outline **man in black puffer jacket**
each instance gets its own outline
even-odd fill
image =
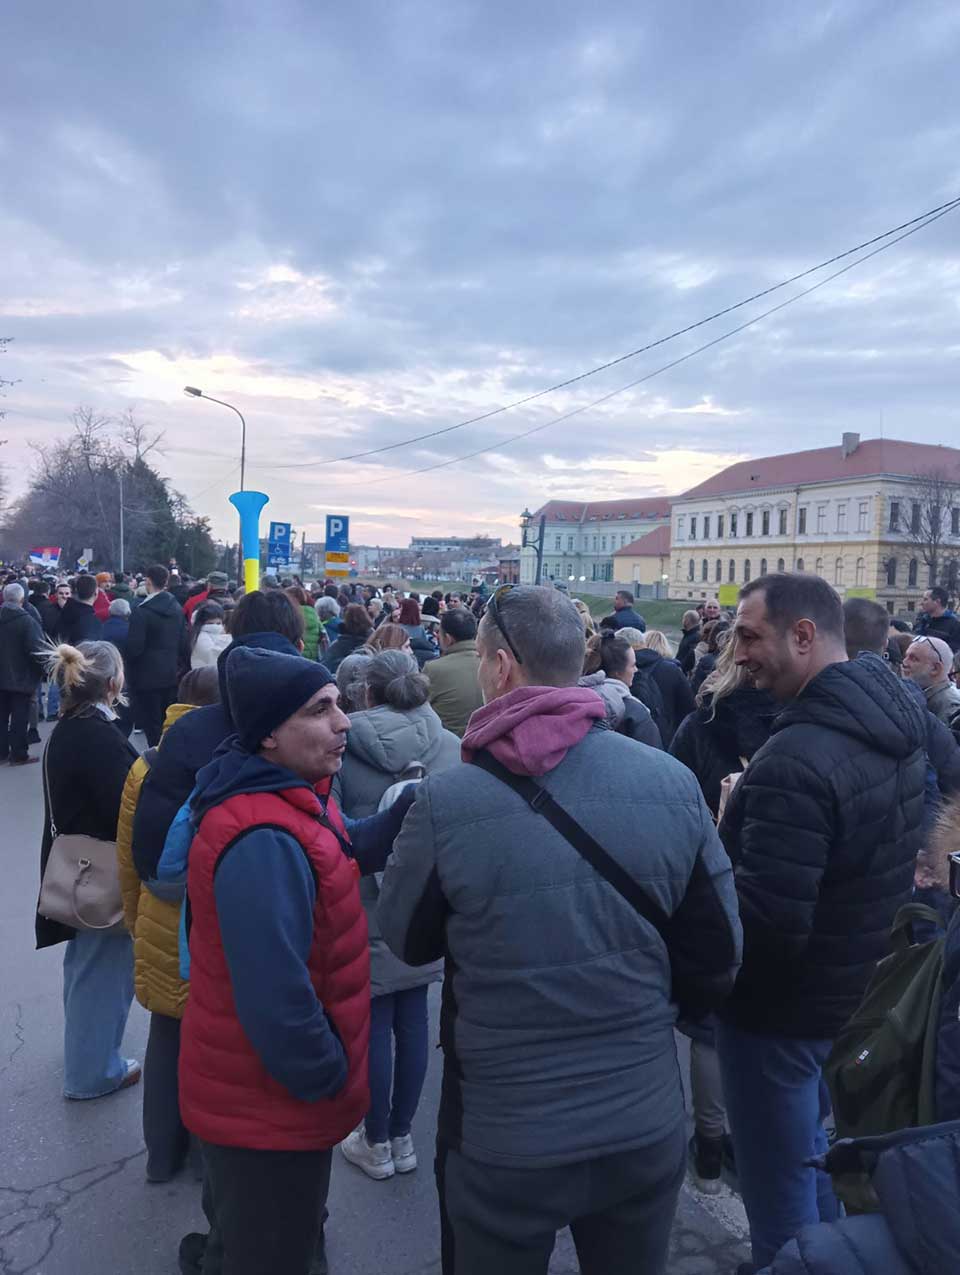
[[[837,1206],[827,1179],[804,1165],[810,1157],[825,1151],[822,1067],[837,1033],[856,1008],[877,961],[887,953],[890,928],[898,907],[909,899],[922,832],[925,778],[925,726],[921,711],[879,658],[866,654],[848,663],[840,598],[823,580],[807,574],[763,576],[742,589],[736,624],[736,661],[783,705],[767,743],[756,752],[730,799],[720,831],[734,866],[744,932],[744,963],[732,996],[722,1011],[718,1044],[742,1193],[750,1223],[754,1264],[763,1268],[804,1223],[833,1220]]]

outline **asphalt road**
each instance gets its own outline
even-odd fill
[[[3,877],[0,898],[0,1275],[177,1275],[176,1248],[182,1233],[204,1229],[197,1184],[188,1176],[164,1186],[145,1182],[139,1087],[84,1104],[62,1099],[61,948],[34,951],[33,920],[38,880],[38,850],[42,813],[40,765],[19,769],[0,766]],[[438,1224],[430,1152],[440,1080],[440,1054],[431,1050],[430,1071],[414,1131],[423,1164],[418,1172],[375,1184],[336,1155],[329,1203],[328,1250],[332,1275],[435,1275],[439,1272]],[[685,1186],[674,1231],[669,1275],[730,1275],[747,1256],[743,1211],[730,1193],[708,1200]],[[135,1002],[126,1035],[125,1053],[142,1058],[148,1017]],[[550,1272],[577,1272],[578,1266],[568,1233],[559,1237]],[[432,1005],[435,1020],[439,1000],[434,987]]]

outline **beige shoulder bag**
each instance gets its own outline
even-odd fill
[[[49,740],[43,758],[43,781],[53,840],[42,880],[37,912],[44,917],[78,930],[95,931],[123,930],[123,918],[116,845],[115,841],[107,841],[82,834],[58,834],[50,794],[47,760]]]

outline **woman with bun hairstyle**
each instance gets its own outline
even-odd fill
[[[116,840],[121,797],[128,772],[139,755],[118,728],[116,706],[123,703],[124,674],[121,653],[109,642],[93,641],[74,647],[63,643],[48,652],[49,676],[60,692],[59,718],[48,740],[44,758],[44,817],[40,869],[42,881],[53,839],[50,817],[59,834],[84,834],[107,842]],[[63,966],[65,1027],[64,1036],[64,1096],[71,1099],[99,1098],[138,1082],[141,1064],[120,1054],[120,1047],[134,991],[132,939],[126,931],[76,931],[37,913],[36,922],[37,948],[66,943]]]
[[[410,1125],[418,1105],[426,1071],[428,1039],[427,985],[441,978],[441,963],[413,968],[396,959],[383,941],[377,919],[378,884],[376,877],[362,877],[360,891],[369,925],[371,965],[371,1013],[369,1074],[371,1103],[365,1122],[340,1145],[345,1157],[377,1181],[417,1168]],[[428,701],[429,681],[418,669],[415,657],[402,649],[388,649],[373,656],[363,667],[367,708],[352,713],[342,769],[334,778],[333,791],[340,809],[353,820],[376,813],[386,791],[396,784],[460,764],[460,739],[445,729]]]

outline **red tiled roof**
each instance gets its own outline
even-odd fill
[[[671,530],[669,525],[664,525],[648,533],[637,540],[615,551],[614,557],[635,557],[644,556],[659,557],[669,555],[671,544]]]
[[[586,502],[562,501],[550,501],[535,512],[535,519],[545,514],[548,521],[602,521],[660,517],[668,518],[670,514],[671,497],[655,497]]]
[[[839,445],[743,461],[731,466],[684,493],[676,499],[685,500],[785,486],[887,475],[910,477],[936,469],[948,469],[960,475],[960,450],[955,448],[897,440],[871,439],[862,442],[845,458]]]

